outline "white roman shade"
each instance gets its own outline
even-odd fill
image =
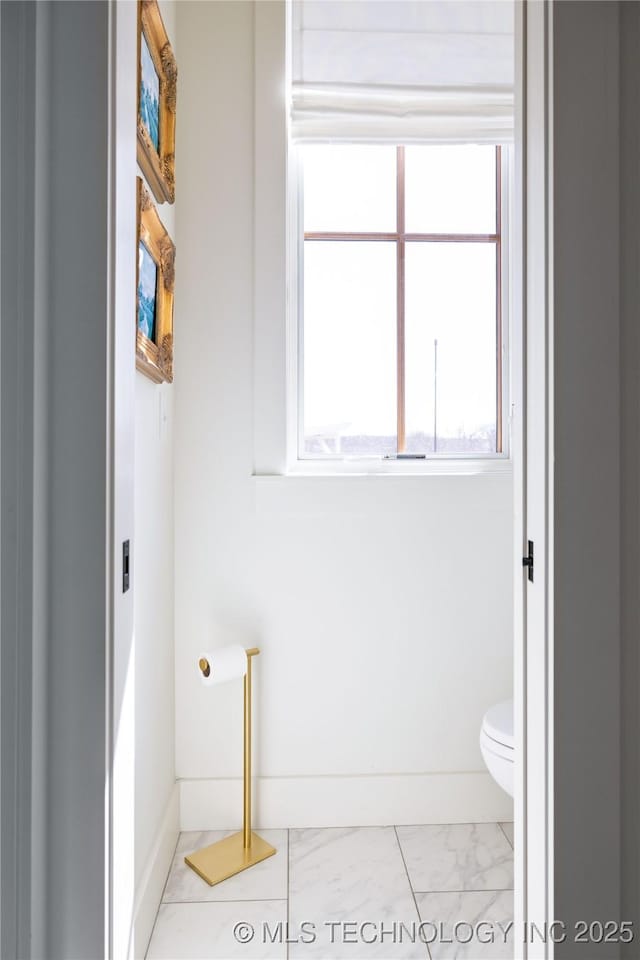
[[[514,0],[291,0],[291,136],[297,142],[363,142],[502,143],[514,138]]]

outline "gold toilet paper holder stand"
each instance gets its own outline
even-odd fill
[[[251,748],[252,658],[260,653],[259,648],[250,648],[246,650],[247,656],[247,669],[244,678],[244,754],[243,777],[243,830],[185,856],[185,863],[210,885],[215,885],[264,860],[276,853],[276,849],[251,830]],[[206,658],[199,660],[199,668],[205,677],[209,676],[210,666]]]

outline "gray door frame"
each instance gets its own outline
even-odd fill
[[[0,846],[2,886],[0,948],[1,957],[84,958],[109,955],[109,729],[112,583],[111,466],[112,293],[111,288],[111,10],[108,2],[16,2],[0,5],[2,186],[0,354],[1,465],[0,478],[2,649],[0,664],[2,755]]]

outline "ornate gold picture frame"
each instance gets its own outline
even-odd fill
[[[175,246],[160,219],[156,208],[141,179],[137,177],[138,219],[138,230],[136,288],[136,367],[155,382],[173,382],[173,315]]]
[[[164,27],[157,0],[138,0],[138,78],[137,155],[138,163],[158,202],[175,202],[175,173],[174,169],[177,65]]]

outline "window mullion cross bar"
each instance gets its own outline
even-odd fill
[[[496,197],[496,388],[496,453],[503,453],[503,359],[502,355],[503,343],[502,316],[502,151],[501,146],[497,144],[495,161],[496,179],[495,189]]]
[[[439,243],[443,242],[460,243],[497,243],[500,239],[499,234],[436,234],[408,233],[400,234],[396,231],[392,232],[351,232],[338,231],[334,232],[306,232],[303,240],[310,241],[366,241],[395,242],[401,239],[408,242],[430,242]]]
[[[396,265],[397,332],[397,453],[405,453],[406,445],[405,372],[405,150],[403,146],[397,146],[397,168],[396,203],[397,212]]]

